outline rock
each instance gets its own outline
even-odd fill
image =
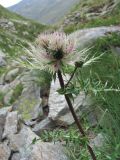
[[[18,111],[19,114],[21,114],[23,120],[25,121],[34,120],[43,115],[43,110],[41,108],[40,90],[41,89],[37,86],[38,85],[34,83],[30,83],[27,88],[24,88],[20,97],[13,105],[13,109]]]
[[[35,138],[38,139],[40,138],[33,132],[32,132],[30,128],[23,125],[22,128],[18,134],[13,134],[8,136],[8,137],[10,141],[10,146],[11,150],[15,151],[19,151],[20,153],[24,152],[22,151],[25,150],[30,146],[31,146],[32,143]]]
[[[2,136],[4,128],[5,120],[7,113],[5,110],[1,111],[0,109],[0,142],[2,140]]]
[[[37,144],[33,145],[25,151],[23,155],[22,153],[22,157],[21,160],[68,160],[67,156],[64,154],[62,146],[50,143],[45,143],[41,142],[39,143],[35,143]]]
[[[79,30],[71,34],[70,33],[70,38],[78,40],[77,41],[78,48],[79,47],[82,49],[87,46],[91,44],[98,38],[106,35],[107,33],[112,32],[116,32],[120,31],[120,26],[112,26],[108,27],[98,27],[87,29]]]
[[[54,129],[56,127],[56,123],[47,117],[47,118],[36,124],[32,130],[38,135],[40,135],[43,130],[47,130]]]
[[[11,160],[20,160],[21,158],[20,153],[17,153],[17,152],[13,154]]]
[[[7,114],[10,109],[10,107],[8,107],[0,109],[0,142],[2,140],[2,136],[4,128],[6,118]]]
[[[111,46],[112,51],[115,55],[120,56],[120,47],[117,47]]]
[[[59,115],[58,115],[56,123],[59,125],[64,126],[70,125],[74,123],[74,120],[72,115],[69,109],[70,108],[64,108],[63,111],[62,109],[60,113],[59,111]],[[81,92],[75,99],[73,104],[74,110],[77,112],[75,113],[79,115],[78,116],[82,115],[84,113],[81,112],[81,108],[85,107],[83,105],[83,104],[85,100],[85,96],[84,92]]]
[[[5,60],[5,55],[0,49],[0,67],[6,66],[7,64]]]
[[[11,31],[15,31],[15,27],[13,22],[8,20],[9,19],[3,19],[5,18],[1,19],[0,20],[0,27],[4,28],[5,29],[9,29]]]
[[[7,137],[7,136],[12,134],[16,134],[18,130],[18,115],[16,111],[14,112],[9,112],[6,118],[5,126],[4,129],[3,138]]]
[[[80,18],[80,13],[79,12],[75,14],[75,18]]]
[[[100,108],[98,106],[94,106],[93,108],[93,106],[89,106],[86,111],[86,118],[88,122],[91,127],[96,127],[101,119],[101,118],[104,113],[104,111]]]
[[[49,105],[50,109],[48,117],[60,125],[69,125],[73,123],[74,121],[70,112],[66,101],[64,97],[64,95],[60,95],[56,90],[61,87],[60,86],[58,80],[55,81],[57,82],[52,82],[51,87],[49,99]],[[77,97],[76,97],[73,105],[75,110],[77,111],[78,108],[82,105],[84,100],[85,100],[85,94],[83,93],[79,93],[81,94]]]
[[[10,148],[6,145],[8,144],[3,144],[5,143],[1,144],[0,145],[0,160],[8,160],[10,156],[11,152]]]
[[[19,73],[19,69],[17,68],[12,70],[11,70],[6,74],[5,79],[6,82],[12,82],[18,74]]]
[[[105,138],[102,133],[99,133],[95,138],[90,140],[90,146],[93,148],[97,148],[95,147],[99,148],[103,146],[105,142]]]

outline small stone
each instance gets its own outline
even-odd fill
[[[103,146],[105,142],[105,138],[104,138],[103,134],[99,133],[95,138],[90,140],[90,146],[93,148],[99,148]]]

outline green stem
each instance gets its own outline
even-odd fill
[[[78,67],[75,67],[75,68],[70,78],[65,86],[66,88],[68,86],[73,77],[74,77],[75,73],[76,72]]]
[[[66,94],[64,95],[70,110],[74,119],[77,126],[79,130],[81,135],[84,137],[87,135],[85,133],[80,122],[79,121],[75,112],[72,104],[68,94]],[[65,88],[64,81],[60,70],[58,70],[58,77],[60,84],[61,88]],[[91,155],[92,159],[95,160],[96,160],[96,157],[92,149],[88,144],[87,146],[88,150]]]

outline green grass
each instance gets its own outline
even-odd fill
[[[18,84],[14,90],[13,94],[10,101],[10,104],[13,104],[18,98],[21,94],[23,90],[23,86],[20,82],[20,84]]]
[[[4,103],[4,95],[1,91],[0,93],[0,108],[3,107]]]
[[[118,1],[119,2],[115,8],[110,12],[107,13],[102,16],[97,17],[93,19],[91,18],[92,19],[87,19],[86,16],[86,12],[84,12],[84,8],[86,8],[86,10],[92,9],[96,7],[98,7],[98,8],[106,2],[104,0],[104,3],[102,4],[103,1],[99,1],[93,0],[91,1],[87,0],[87,2],[81,2],[79,6],[78,4],[72,12],[76,11],[78,10],[81,14],[82,17],[81,18],[77,24],[67,25],[68,26],[64,27],[64,31],[67,33],[70,33],[75,31],[79,29],[95,27],[102,26],[119,25],[120,25],[120,2]],[[107,1],[109,0],[105,0]]]
[[[118,34],[114,33],[110,34],[105,37],[99,39],[94,43],[94,47],[91,50],[91,54],[94,55],[100,55],[104,53],[104,54],[98,63],[93,64],[91,67],[84,69],[79,74],[83,77],[83,81],[80,80],[79,82],[84,90],[88,93],[92,95],[95,99],[94,105],[96,105],[100,106],[102,110],[107,111],[101,122],[102,129],[103,130],[101,131],[106,133],[108,137],[107,146],[106,148],[103,148],[104,155],[106,155],[111,158],[111,160],[116,160],[116,158],[120,158],[119,150],[120,150],[120,122],[120,90],[119,90],[120,86],[120,55],[113,52],[111,48],[114,46],[115,47],[120,47],[120,34]],[[119,91],[119,92],[112,91],[112,88],[113,89],[118,89]],[[105,160],[110,159],[110,158],[104,158]],[[111,91],[108,91],[109,88]]]

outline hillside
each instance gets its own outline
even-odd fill
[[[90,156],[86,148],[88,144],[92,147],[98,160],[120,160],[120,74],[120,0],[80,0],[78,4],[70,9],[69,12],[54,28],[40,24],[32,20],[27,19],[8,10],[0,6],[0,160],[34,160],[44,160],[48,159],[55,160],[90,160]],[[17,58],[21,59],[24,64],[28,64],[28,60],[32,62],[25,53],[25,50],[28,46],[28,42],[32,42],[33,45],[38,33],[53,31],[53,29],[65,31],[70,39],[75,39],[78,51],[78,54],[83,49],[89,48],[84,61],[82,58],[82,66],[75,71],[73,66],[65,66],[63,75],[65,75],[65,82],[67,85],[69,76],[73,76],[73,78],[67,87],[61,90],[57,77],[54,74],[53,81],[51,74],[46,70],[36,70],[20,67]],[[20,4],[20,8],[17,6],[18,10],[22,7],[27,3],[27,10],[32,7],[28,5],[34,6],[38,3],[44,2],[42,5],[47,5],[47,8],[44,13],[41,7],[40,11],[43,12],[47,23],[51,22],[55,17],[60,9],[62,11],[68,10],[68,2],[74,2],[72,1],[55,0],[51,5],[50,0],[31,1],[29,0],[23,0]],[[82,125],[87,136],[83,137],[79,133],[64,97],[64,92],[71,97],[73,106]],[[90,59],[94,62],[89,66]],[[50,21],[48,21],[48,12],[50,17]],[[79,54],[75,61],[78,62]],[[83,65],[88,61],[88,65]],[[93,58],[97,57],[97,61]]]
[[[23,17],[13,13],[7,10],[1,6],[0,7],[0,35],[1,41],[0,46],[3,50],[9,54],[18,54],[13,51],[20,47],[19,45],[25,44],[23,43],[26,41],[33,41],[39,33],[45,29],[45,26],[40,24],[33,21],[28,20],[24,18]],[[6,48],[5,46],[6,44]]]
[[[66,1],[60,0],[22,0],[21,2],[9,8],[10,10],[20,14],[21,15],[26,17],[29,18],[36,20],[42,23],[48,24],[52,24],[57,22],[63,18],[65,14],[67,14],[69,10],[73,5],[79,1],[80,0],[64,0]]]
[[[61,25],[65,32],[70,33],[74,31],[79,29],[86,28],[102,26],[119,25],[120,25],[120,1],[118,0],[101,0],[95,1],[97,0],[89,0],[83,1],[85,0],[80,0],[80,1],[70,12],[64,19]]]

